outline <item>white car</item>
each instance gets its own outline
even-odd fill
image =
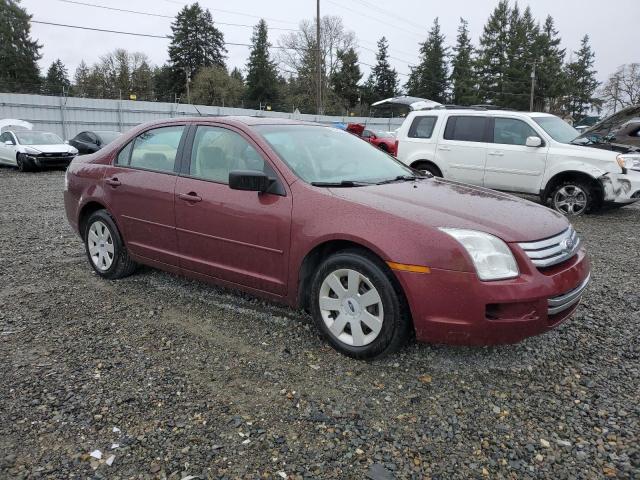
[[[21,121],[6,121],[0,121],[0,164],[15,166],[21,171],[30,171],[38,168],[67,166],[78,153],[77,149],[65,143],[59,136],[54,133],[42,131],[35,131],[30,128],[31,124]]]
[[[640,200],[640,154],[623,154],[570,143],[580,134],[560,118],[550,114],[474,109],[435,109],[410,112],[397,133],[397,159],[416,169],[449,179],[499,190],[540,195],[543,204],[549,204],[564,215],[578,215],[595,210],[604,205],[624,206]]]

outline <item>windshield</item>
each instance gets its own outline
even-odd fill
[[[102,139],[103,145],[109,144],[110,143],[121,135],[121,133],[113,131],[96,131],[98,132],[94,132]]]
[[[14,132],[20,144],[25,145],[51,145],[62,144],[64,143],[62,139],[54,133],[46,132],[29,131],[27,132]]]
[[[581,134],[570,125],[558,117],[551,116],[549,117],[533,117],[533,120],[544,129],[546,133],[550,135],[555,140],[561,143],[569,143]]]
[[[413,171],[377,148],[359,138],[344,131],[328,127],[309,125],[260,125],[254,127],[265,139],[295,174],[307,183],[330,183],[351,182],[374,183],[391,180],[401,176],[414,176]]]

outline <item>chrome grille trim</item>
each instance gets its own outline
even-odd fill
[[[543,240],[532,242],[522,242],[518,244],[536,267],[541,268],[547,267],[561,263],[569,259],[574,256],[580,247],[581,241],[573,227],[569,228],[557,235]],[[568,240],[571,244],[571,248],[567,249],[565,244]]]
[[[554,297],[548,299],[548,314],[551,315],[556,314],[568,309],[580,301],[582,295],[590,280],[590,273],[585,280],[576,288],[562,295]]]

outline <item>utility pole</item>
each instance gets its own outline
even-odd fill
[[[534,104],[534,89],[536,74],[536,63],[534,60],[533,64],[533,68],[531,74],[531,81],[530,102],[530,112],[533,112]]]
[[[186,84],[187,102],[189,104],[191,104],[190,93],[190,69],[186,69],[188,70],[185,70],[186,78]]]
[[[320,24],[321,20],[320,15],[320,0],[317,0],[316,27],[316,68],[317,80],[316,78],[317,86],[317,113],[318,115],[322,114],[322,82],[321,59],[321,47],[320,43],[321,39]]]

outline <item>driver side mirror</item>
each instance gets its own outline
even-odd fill
[[[9,146],[13,146],[14,145],[12,141],[11,140],[8,140],[4,141],[4,144]]]
[[[526,138],[526,146],[529,147],[541,147],[542,145],[542,140],[540,137],[534,136],[530,136]]]
[[[228,183],[230,188],[235,190],[254,191],[265,193],[267,191],[273,182],[264,172],[251,170],[234,170],[229,172],[229,176]]]

